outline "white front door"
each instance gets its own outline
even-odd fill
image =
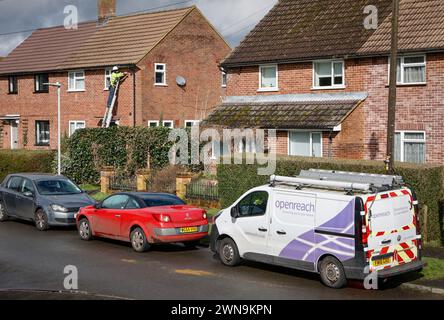
[[[11,145],[11,149],[16,150],[14,149],[18,149],[18,122],[14,120],[12,120],[10,125],[11,131],[10,129]]]

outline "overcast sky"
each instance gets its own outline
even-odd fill
[[[187,6],[195,4],[225,37],[232,46],[236,46],[263,16],[270,10],[277,0],[191,0],[185,3],[180,3],[186,1],[176,0],[117,0],[117,14],[122,15],[138,11],[153,9],[161,10]],[[0,0],[0,56],[5,56],[32,33],[28,32],[14,33],[20,31],[63,24],[65,16],[63,12],[66,5],[75,5],[79,12],[79,22],[97,19],[97,0]]]

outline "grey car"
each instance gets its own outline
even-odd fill
[[[38,230],[43,231],[52,226],[76,226],[75,214],[83,207],[95,204],[94,200],[66,177],[53,175],[25,173],[27,174],[12,174],[6,177],[0,187],[0,222],[6,221],[8,217],[12,217],[24,220],[34,221]]]

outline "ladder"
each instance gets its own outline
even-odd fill
[[[107,105],[105,112],[102,123],[102,128],[109,128],[113,117],[113,115],[115,104],[117,100],[117,97],[120,84],[121,80],[117,81],[117,82],[113,97],[111,105],[108,107]]]

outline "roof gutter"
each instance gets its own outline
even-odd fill
[[[0,77],[5,76],[14,75],[18,76],[25,75],[32,75],[42,73],[59,73],[68,72],[74,70],[100,70],[106,68],[110,68],[116,65],[116,64],[112,64],[110,65],[104,65],[89,67],[77,67],[73,68],[55,69],[44,70],[30,71],[7,72],[0,72]],[[135,68],[137,64],[117,64],[120,68]]]
[[[386,57],[390,56],[390,52],[383,52],[379,53],[359,54],[349,54],[327,55],[322,55],[303,58],[293,59],[285,59],[250,61],[246,62],[234,63],[227,63],[221,62],[220,67],[224,69],[229,68],[244,67],[257,66],[265,64],[290,64],[307,62],[315,60],[330,59],[356,59],[363,58],[382,57]],[[437,48],[435,49],[416,49],[399,51],[399,55],[405,54],[420,53],[440,53],[444,52],[444,48]]]

